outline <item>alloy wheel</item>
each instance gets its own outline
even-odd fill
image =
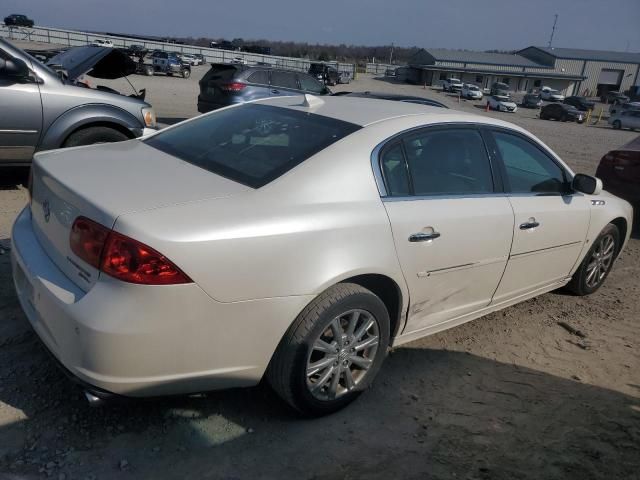
[[[366,377],[375,359],[380,339],[380,333],[377,319],[370,313],[360,309],[354,309],[343,313],[332,320],[315,340],[310,350],[306,367],[307,386],[310,392],[316,399],[324,401],[334,400],[355,389]]]
[[[611,266],[614,258],[615,248],[615,241],[613,235],[607,234],[600,238],[593,251],[589,262],[586,269],[586,277],[585,282],[588,288],[595,288],[603,281]]]

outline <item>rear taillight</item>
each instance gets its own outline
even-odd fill
[[[85,217],[78,217],[73,225],[70,237],[70,245],[72,250],[77,256],[102,272],[120,280],[131,283],[150,285],[166,285],[192,283],[191,279],[169,260],[154,249],[136,240],[109,229],[100,224]]]
[[[230,83],[225,83],[219,84],[219,88],[224,91],[229,92],[238,92],[244,89],[247,85],[243,83],[239,82],[232,82]]]

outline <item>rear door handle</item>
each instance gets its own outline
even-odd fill
[[[535,228],[541,225],[540,224],[540,223],[536,221],[528,221],[530,222],[526,222],[519,225],[519,228],[522,230],[526,230]]]
[[[427,241],[439,238],[441,234],[437,232],[426,233],[424,232],[418,232],[420,233],[415,233],[410,235],[408,240],[413,243]]]

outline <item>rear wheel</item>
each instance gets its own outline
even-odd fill
[[[144,74],[147,76],[153,76],[154,72],[154,68],[153,67],[149,65],[150,66],[145,66],[144,70]]]
[[[616,129],[621,129],[622,126],[620,120],[615,120],[613,123],[613,128]]]
[[[616,255],[619,249],[620,235],[618,228],[612,224],[608,224],[596,239],[578,269],[574,274],[567,288],[577,295],[584,296],[592,293],[599,289],[610,272],[612,268]]]
[[[267,379],[275,391],[290,405],[304,415],[319,416],[337,411],[356,399],[371,383],[379,370],[384,359],[388,345],[390,324],[388,311],[382,301],[370,291],[356,284],[344,283],[333,286],[315,299],[303,310],[280,343],[267,371]]]
[[[128,136],[121,132],[112,128],[103,126],[94,126],[78,130],[70,135],[64,142],[63,147],[71,147],[80,146],[103,143],[109,143],[128,140]]]
[[[189,69],[183,69],[182,72],[182,77],[185,78],[185,79],[190,77],[190,73],[191,73]]]

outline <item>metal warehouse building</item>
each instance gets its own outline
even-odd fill
[[[555,88],[567,95],[578,94],[599,95],[604,91],[625,90],[639,82],[640,54],[632,53],[557,48],[535,47],[531,46],[513,54],[434,49],[421,49],[410,60],[408,66],[399,72],[406,80],[412,83],[427,85],[437,85],[446,78],[456,77],[467,83],[474,83],[486,89],[494,82],[502,82],[508,84],[515,91],[526,91],[544,86]]]

